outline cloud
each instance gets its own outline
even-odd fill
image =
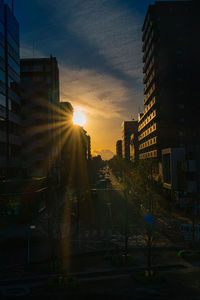
[[[108,149],[102,149],[100,150],[94,150],[92,154],[93,154],[93,156],[101,155],[101,156],[103,160],[107,160],[111,159],[114,155],[114,153]]]
[[[94,70],[90,70],[72,69],[65,67],[61,67],[60,69],[62,81],[61,86],[61,101],[67,101],[71,102],[75,106],[81,106],[89,114],[106,119],[116,118],[120,118],[125,117],[125,113],[123,107],[130,98],[129,92],[124,86],[122,81],[111,76],[105,74],[101,74]]]
[[[75,2],[71,9],[71,17],[67,25],[69,29],[78,36],[83,37],[88,40],[90,44],[95,45],[98,49],[99,53],[104,55],[109,61],[113,67],[120,70],[126,74],[131,76],[136,79],[141,79],[141,67],[142,63],[141,54],[141,33],[142,19],[140,15],[129,10],[122,5],[119,1],[113,0],[108,1],[104,0],[90,0],[84,1],[80,0]]]
[[[51,53],[57,57],[60,71],[60,87],[61,101],[69,101],[74,107],[78,106],[81,107],[91,121],[86,124],[88,132],[91,136],[94,148],[100,149],[100,147],[114,149],[115,141],[120,138],[121,122],[132,117],[137,118],[137,114],[143,99],[142,90],[143,86],[142,81],[141,25],[144,17],[129,7],[131,0],[60,0],[59,2],[44,0],[40,2],[40,8],[39,12],[48,10],[48,19],[44,19],[44,24],[39,26],[32,27],[32,33],[27,30],[27,36],[23,43],[24,48],[21,52],[24,57],[29,57],[33,56],[33,42],[29,42],[35,40],[35,57],[43,57],[47,56]],[[36,51],[39,47],[40,51]]]

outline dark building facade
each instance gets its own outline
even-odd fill
[[[143,114],[138,119],[139,124],[138,128],[139,154],[139,159],[152,158],[157,158],[161,162],[162,153],[162,149],[174,147],[186,147],[189,145],[198,145],[200,141],[200,137],[198,120],[198,116],[200,109],[200,104],[197,86],[198,82],[197,69],[194,65],[199,65],[199,43],[196,39],[194,32],[198,32],[199,24],[197,13],[195,15],[195,2],[191,1],[161,1],[149,6],[142,29],[143,33],[142,39],[143,43],[143,59],[144,65],[143,69],[144,75],[143,81],[145,85],[144,90],[145,97],[144,101],[145,109]]]
[[[116,154],[118,157],[122,157],[122,140],[118,140],[116,143]]]
[[[130,160],[130,140],[131,134],[137,134],[138,128],[138,122],[136,121],[124,121],[122,124],[122,157],[128,160]]]
[[[9,7],[4,1],[0,1],[0,177],[12,177],[17,174],[20,166],[20,140],[19,136],[20,124],[20,119],[19,115],[20,107],[19,89],[20,75],[19,50],[19,25],[13,13]]]
[[[56,172],[56,166],[57,156],[59,152],[59,145],[58,141],[59,129],[58,131],[59,126],[58,122],[60,109],[59,104],[59,75],[58,64],[56,58],[51,56],[50,58],[41,58],[21,59],[20,66],[21,67],[22,109],[21,113],[22,119],[22,144],[23,168],[26,173],[32,176],[46,176]]]

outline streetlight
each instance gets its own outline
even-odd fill
[[[30,225],[28,232],[27,248],[27,263],[30,264],[30,244],[31,232],[36,229],[36,225]]]

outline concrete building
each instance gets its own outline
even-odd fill
[[[190,146],[186,148],[184,147],[162,149],[162,159],[163,179],[163,183],[164,187],[170,191],[176,191],[177,195],[177,203],[180,207],[184,207],[190,203],[191,198],[195,196],[198,204],[200,199],[199,197],[200,185],[200,154],[199,156],[200,150],[200,146]]]
[[[116,143],[116,154],[118,157],[122,157],[122,140],[118,140]]]
[[[158,161],[162,161],[162,149],[169,148],[186,147],[189,145],[198,145],[200,142],[200,137],[198,116],[200,109],[200,104],[197,86],[198,84],[198,75],[197,75],[199,63],[199,52],[200,48],[194,32],[198,32],[199,24],[199,18],[193,6],[195,2],[187,1],[161,1],[149,6],[142,29],[143,33],[142,39],[143,43],[143,59],[144,65],[143,69],[144,75],[143,81],[145,85],[144,90],[145,97],[144,101],[145,109],[143,115],[139,116],[138,121],[139,159],[152,158],[158,158]]]
[[[138,128],[138,122],[136,121],[124,121],[122,124],[122,157],[128,160],[130,160],[130,138],[133,133],[137,134]]]
[[[133,163],[134,162],[138,160],[138,132],[134,132],[136,133],[131,134],[130,139],[130,159]]]
[[[14,177],[18,172],[20,165],[20,140],[19,136],[20,126],[20,119],[19,115],[20,107],[19,89],[18,89],[20,78],[19,53],[19,25],[13,13],[7,4],[6,4],[1,0],[0,3],[0,177]]]
[[[22,108],[21,114],[22,118],[22,153],[24,162],[23,166],[26,174],[30,176],[47,176],[56,172],[56,162],[59,151],[59,145],[57,136],[59,135],[59,127],[58,123],[60,107],[59,106],[59,75],[58,64],[56,58],[51,56],[50,58],[39,58],[21,59],[20,66],[21,66]]]

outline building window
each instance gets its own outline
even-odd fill
[[[182,123],[184,123],[184,118],[180,118],[179,121]]]

